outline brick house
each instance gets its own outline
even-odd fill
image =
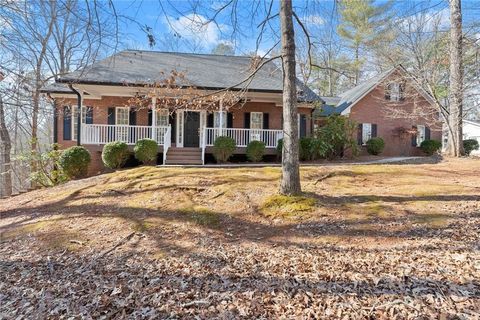
[[[281,68],[271,62],[267,63],[251,78],[252,61],[250,57],[126,50],[98,62],[82,70],[64,75],[43,91],[55,101],[54,140],[63,148],[78,145],[84,145],[92,154],[91,174],[102,171],[101,151],[105,144],[112,141],[125,141],[131,148],[140,138],[152,138],[158,142],[159,163],[174,164],[203,164],[206,156],[210,154],[216,137],[223,135],[231,136],[236,142],[237,149],[234,153],[243,154],[249,141],[258,140],[265,142],[267,154],[275,154],[278,140],[282,138],[282,95],[283,85]],[[312,130],[312,116],[315,102],[321,101],[317,95],[298,80],[298,127],[301,136],[309,135]],[[214,94],[226,88],[234,94],[242,95],[241,101],[228,106],[219,99],[213,102],[206,99],[202,107],[190,108],[187,103],[181,107],[170,102],[188,100],[187,96],[193,92]],[[179,75],[173,90],[169,90],[165,84],[172,74]]]
[[[385,148],[382,155],[387,156],[413,156],[424,155],[419,147],[422,141],[429,139],[441,141],[442,129],[439,113],[430,97],[417,83],[414,77],[407,72],[400,64],[364,82],[336,97],[320,97],[326,102],[314,112],[314,127],[321,127],[326,117],[333,114],[338,114],[346,116],[353,120],[358,126],[356,139],[359,146],[361,155],[367,154],[365,144],[371,137],[381,137],[385,142]]]

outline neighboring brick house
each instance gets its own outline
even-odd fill
[[[94,64],[79,72],[73,72],[63,76],[43,91],[54,100],[56,108],[54,128],[55,141],[63,148],[79,144],[84,145],[91,153],[93,158],[90,174],[102,171],[101,151],[105,143],[113,141],[125,141],[132,149],[137,139],[152,138],[158,142],[159,162],[170,164],[204,164],[206,154],[212,153],[214,140],[221,135],[231,136],[237,143],[236,154],[244,154],[247,145],[252,139],[265,142],[267,154],[275,154],[278,140],[282,138],[282,96],[283,84],[281,68],[271,62],[267,63],[250,79],[252,58],[248,57],[127,50]],[[200,93],[214,93],[226,88],[231,92],[242,92],[242,102],[226,107],[221,102],[209,103],[207,99],[201,108],[177,107],[165,102],[186,98],[192,88]],[[297,81],[299,121],[299,135],[304,136],[311,134],[314,103],[322,100],[302,83]],[[169,78],[173,74],[179,74],[176,85],[177,91],[151,85]],[[138,97],[143,97],[148,103],[136,103]],[[80,104],[82,110],[80,120],[76,111]],[[180,91],[186,96],[178,97]]]
[[[326,103],[314,112],[314,127],[322,126],[327,116],[334,114],[346,115],[358,125],[356,138],[359,146],[361,155],[367,154],[365,144],[371,137],[381,137],[385,142],[385,148],[382,155],[387,156],[413,156],[424,155],[419,146],[423,140],[430,139],[441,141],[441,124],[438,113],[430,96],[422,90],[415,80],[403,67],[399,65],[380,74],[347,91],[338,97],[321,97]]]

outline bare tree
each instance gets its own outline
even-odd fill
[[[12,185],[11,162],[11,141],[9,131],[6,124],[5,115],[4,105],[3,100],[3,94],[4,93],[0,92],[0,179],[3,188],[0,188],[0,196],[10,196],[12,193]],[[3,79],[3,75],[0,71],[0,81],[4,80]]]
[[[451,24],[450,33],[450,73],[449,96],[449,134],[446,152],[448,155],[456,157],[464,155],[462,126],[463,112],[462,104],[463,98],[463,74],[462,51],[462,44],[463,40],[462,29],[462,23],[461,0],[450,0],[450,20]]]
[[[101,50],[109,50],[113,33],[109,32],[110,24],[100,4],[74,0],[24,1],[20,2],[0,0],[1,31],[0,36],[0,62],[9,75],[8,81],[14,90],[5,90],[4,100],[7,122],[9,113],[14,114],[10,119],[14,127],[12,139],[13,150],[15,154],[23,153],[28,146],[33,156],[44,144],[50,144],[53,113],[50,103],[41,96],[41,89],[59,75],[82,68],[95,61]],[[36,171],[36,161],[32,160],[29,170]],[[28,137],[26,145],[24,145],[23,137]]]
[[[292,0],[282,0],[280,8],[281,34],[282,54],[283,76],[283,103],[284,133],[282,155],[282,174],[280,190],[281,194],[297,194],[301,192],[299,165],[297,114],[296,72],[295,49],[295,41],[293,21]]]

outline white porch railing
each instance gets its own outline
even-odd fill
[[[267,129],[254,129],[232,128],[204,128],[203,140],[205,146],[213,146],[215,139],[220,136],[226,136],[230,137],[234,139],[237,147],[246,147],[250,141],[256,140],[261,141],[265,143],[266,148],[277,148],[278,140],[283,137],[283,130]]]
[[[138,140],[148,138],[153,139],[160,145],[164,145],[167,137],[167,133],[171,132],[170,126],[159,126],[155,127],[149,126],[117,125],[95,124],[82,124],[81,133],[81,140],[82,144],[104,144],[115,141],[122,141],[130,145],[135,144]],[[168,138],[168,143],[170,142],[170,138]]]

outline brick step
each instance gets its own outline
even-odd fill
[[[184,151],[179,151],[175,150],[175,151],[168,150],[167,154],[169,155],[172,154],[183,154],[187,155],[191,154],[192,155],[197,155],[201,154],[201,151],[188,151],[190,150]]]
[[[179,148],[181,147],[171,147],[170,146],[169,151],[196,151],[201,152],[201,148],[191,147]]]
[[[188,155],[182,154],[168,154],[167,157],[168,160],[179,160],[186,159],[201,160],[201,154],[195,155],[197,154],[193,155],[187,154]]]
[[[167,159],[165,164],[168,165],[202,165],[202,162],[200,158],[200,160],[194,159],[183,159],[175,160]]]

